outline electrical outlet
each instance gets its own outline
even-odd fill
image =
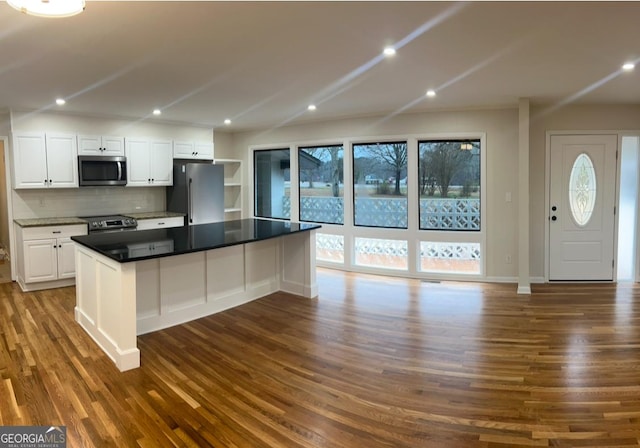
[[[507,254],[505,257],[505,263],[507,264],[511,264],[512,262],[512,258],[510,254]]]

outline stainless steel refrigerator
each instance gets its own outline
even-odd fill
[[[215,165],[210,162],[204,163],[182,160],[174,160],[173,173],[173,186],[166,189],[166,201],[167,211],[186,214],[185,222],[190,225],[201,224],[224,221],[224,167],[220,165]]]

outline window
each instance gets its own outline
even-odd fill
[[[472,274],[481,274],[481,256],[479,243],[451,242],[428,242],[422,241],[420,244],[420,270],[424,272],[443,273]]]
[[[592,215],[596,199],[596,177],[594,167],[592,161],[586,153],[581,153],[574,162],[571,172],[569,182],[569,201],[571,213],[577,225],[583,227],[588,223]]]
[[[255,199],[254,204],[255,209],[254,213],[256,217],[290,219],[290,149],[273,149],[271,150],[258,150],[254,151],[254,195]]]
[[[418,142],[419,156],[418,176],[419,186],[419,229],[424,230],[453,230],[480,231],[480,140],[430,140]]]
[[[299,147],[298,152],[299,190],[299,206],[300,220],[322,223],[335,224],[344,224],[344,196],[343,173],[343,145],[333,145],[331,146]]]
[[[359,226],[393,228],[407,228],[407,142],[385,142],[383,143],[366,143],[353,145],[353,180],[354,202],[354,225]]]
[[[406,240],[395,240],[372,238],[363,238],[355,237],[355,264],[360,266],[399,270],[408,270],[408,244]]]
[[[335,263],[339,263],[343,264],[345,260],[344,257],[344,235],[333,235],[320,233],[316,233],[316,258],[317,260]]]

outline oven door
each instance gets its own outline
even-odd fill
[[[126,158],[119,156],[78,156],[79,186],[124,186],[127,182]]]

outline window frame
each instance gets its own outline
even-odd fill
[[[485,185],[483,183],[484,176],[483,163],[483,139],[479,138],[450,138],[446,139],[440,138],[417,138],[417,153],[416,176],[417,200],[417,227],[420,232],[469,232],[476,233],[483,232],[484,219],[483,218],[483,197]],[[421,207],[420,186],[420,172],[421,166],[420,161],[421,157],[420,150],[421,143],[446,143],[448,142],[460,143],[460,144],[477,142],[479,145],[478,164],[479,176],[479,196],[478,194],[480,216],[479,217],[479,229],[440,228],[421,228]]]
[[[343,143],[336,143],[332,144],[301,145],[296,145],[296,164],[298,180],[296,184],[298,200],[298,212],[297,219],[301,222],[307,222],[340,226],[343,226],[345,222],[345,191],[346,185],[344,177],[345,157],[346,152]],[[341,197],[343,201],[342,214],[342,221],[341,223],[326,221],[318,221],[306,220],[301,218],[301,202],[303,197],[300,190],[300,152],[306,149],[315,149],[330,148],[332,147],[339,147],[342,151],[343,193]]]
[[[495,257],[495,250],[488,254],[486,241],[487,235],[487,160],[490,150],[486,142],[486,132],[452,132],[436,132],[370,135],[356,135],[333,138],[307,140],[297,139],[288,141],[276,139],[269,143],[248,145],[247,158],[248,179],[254,179],[253,152],[258,150],[273,149],[291,149],[291,185],[299,185],[298,170],[297,147],[332,146],[341,143],[343,147],[344,185],[353,184],[353,146],[365,142],[382,142],[406,141],[408,152],[407,171],[408,229],[355,226],[353,222],[354,206],[353,188],[344,187],[344,225],[322,224],[318,232],[329,235],[338,235],[343,237],[344,262],[316,260],[316,266],[364,273],[413,278],[427,280],[480,281],[493,279],[487,276],[486,266],[490,257]],[[481,204],[480,231],[418,230],[418,180],[412,167],[418,165],[418,140],[480,140]],[[420,241],[433,242],[473,242],[480,243],[480,274],[459,274],[426,272],[420,269]],[[396,240],[408,240],[409,267],[408,271],[356,266],[354,256],[354,242],[356,237]],[[299,218],[298,201],[298,188],[291,188],[291,221]],[[247,210],[253,210],[255,201],[254,194],[255,188],[247,188]]]

